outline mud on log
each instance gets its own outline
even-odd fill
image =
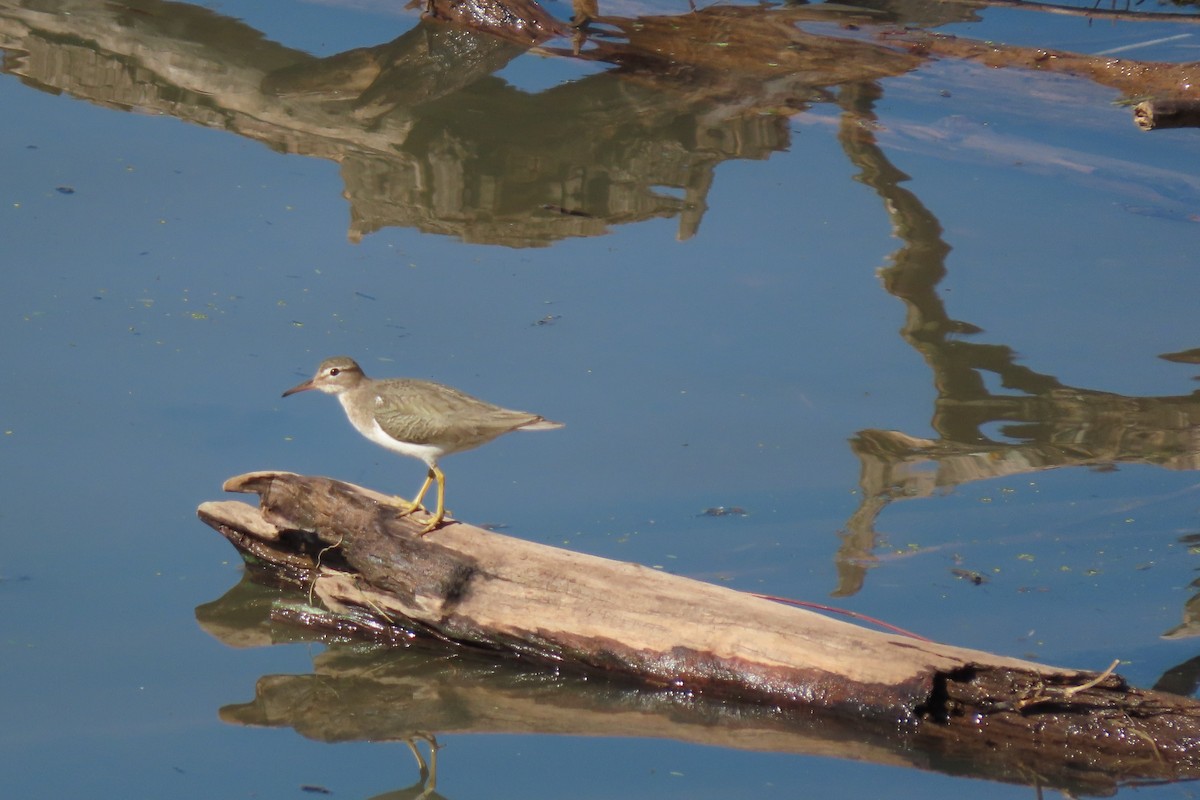
[[[305,588],[334,614],[340,634],[385,641],[420,632],[458,644],[502,650],[563,670],[602,673],[656,686],[784,709],[813,709],[908,729],[925,747],[944,752],[1028,751],[1037,765],[1055,763],[1055,770],[1103,771],[1119,779],[1200,777],[1200,704],[1187,698],[1129,687],[1119,676],[1069,670],[870,630],[732,590],[647,568],[515,539],[455,521],[421,538],[420,521],[398,516],[387,496],[330,479],[260,471],[229,479],[225,490],[260,494],[260,508],[234,501],[203,503],[197,514],[238,548],[257,580]]]

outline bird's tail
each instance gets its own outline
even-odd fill
[[[538,417],[533,421],[519,426],[518,430],[527,431],[548,430],[557,429],[565,427],[564,423],[553,421]]]

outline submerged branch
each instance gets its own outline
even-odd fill
[[[880,33],[880,38],[908,48],[912,52],[930,56],[948,57],[980,63],[992,68],[1010,68],[1066,74],[1091,80],[1096,83],[1116,89],[1129,98],[1156,97],[1200,98],[1200,61],[1177,64],[1124,59],[1109,55],[1087,55],[1065,51],[980,41],[941,34],[898,32]]]
[[[1189,127],[1200,127],[1200,100],[1166,99],[1162,100],[1143,101],[1134,108],[1134,120],[1136,125],[1143,130],[1149,130]]]
[[[1200,16],[1175,13],[1161,13],[1113,8],[1103,8],[1097,3],[1090,7],[1075,7],[1021,0],[943,0],[943,2],[975,8],[995,7],[1020,9],[1050,14],[1112,20],[1125,20],[1163,23],[1168,22],[1200,23]]]

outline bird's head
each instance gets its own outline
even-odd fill
[[[283,398],[299,392],[315,389],[335,395],[340,394],[353,388],[366,378],[361,368],[352,358],[342,356],[327,359],[320,364],[314,377],[282,393]]]

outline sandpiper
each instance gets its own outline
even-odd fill
[[[437,462],[444,455],[475,448],[513,430],[549,430],[563,427],[563,423],[551,421],[535,414],[502,408],[436,382],[404,378],[376,380],[368,378],[352,358],[340,356],[323,361],[312,378],[284,392],[283,397],[307,390],[316,389],[337,397],[353,427],[366,438],[392,451],[422,460],[428,467],[427,477],[413,500],[396,499],[405,515],[424,508],[421,503],[432,482],[437,482],[437,508],[420,534],[435,530],[445,518],[445,477]]]

